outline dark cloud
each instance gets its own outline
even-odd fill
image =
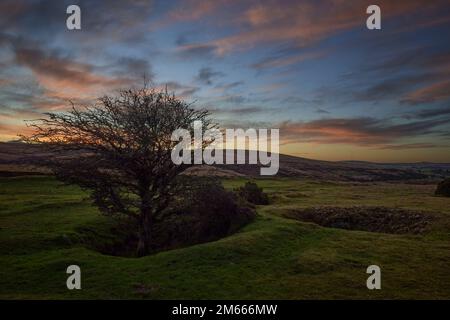
[[[330,112],[326,110],[318,108],[317,110],[316,108],[316,113],[323,114],[330,114]]]
[[[299,96],[288,96],[281,99],[281,104],[300,105],[313,105],[311,106],[321,105],[323,102],[321,98],[309,99]]]
[[[446,108],[441,108],[426,110],[421,110],[415,113],[414,116],[414,117],[421,118],[429,118],[441,116],[446,116],[450,115],[450,107],[444,107]]]
[[[143,59],[139,58],[129,57],[119,57],[116,63],[120,68],[118,75],[123,75],[123,71],[131,77],[141,77],[145,76],[148,80],[152,81],[154,79],[154,75],[152,67],[148,60]]]
[[[199,71],[195,79],[201,83],[208,85],[211,85],[215,79],[219,78],[224,76],[224,73],[212,70],[210,67],[204,67],[199,70]]]
[[[182,97],[186,97],[191,96],[197,92],[200,88],[195,86],[184,85],[178,82],[174,81],[171,81],[167,82],[162,84],[162,85],[167,87],[168,92],[173,92],[178,95]]]
[[[224,102],[236,104],[241,104],[247,102],[247,98],[241,95],[225,95],[227,96],[223,96],[222,99]]]
[[[273,109],[271,109],[253,106],[248,106],[250,107],[234,108],[229,108],[231,109],[225,108],[210,108],[209,110],[214,114],[223,114],[240,115],[253,114],[255,113],[266,112]]]
[[[177,48],[177,52],[179,56],[183,58],[198,59],[207,59],[215,57],[214,53],[216,49],[216,46],[207,44],[185,44],[187,45],[180,46]]]
[[[224,83],[216,85],[215,88],[217,89],[226,90],[238,87],[244,85],[245,82],[243,81],[236,81],[234,82],[228,83]]]
[[[182,35],[178,35],[175,41],[175,45],[179,46],[183,46],[189,43],[188,38],[187,40],[187,35],[185,34],[180,34]]]
[[[406,70],[418,70],[424,72],[432,70],[437,73],[448,73],[448,67],[450,67],[450,53],[447,49],[443,49],[436,45],[434,46],[428,46],[424,47],[422,46],[407,50],[408,51],[393,52],[386,57],[374,63],[360,68],[360,73],[366,74],[369,73],[378,73],[382,75],[388,73],[395,73]]]
[[[84,64],[77,64],[75,69],[72,67],[74,63],[70,60],[60,56],[55,52],[45,52],[39,49],[25,48],[17,48],[16,52],[16,60],[18,64],[28,67],[40,75],[49,76],[58,79],[63,79],[70,78],[88,84],[92,84],[96,81],[88,76],[92,68],[88,65]]]
[[[38,38],[42,41],[51,42],[52,38],[48,35],[64,34],[73,35],[66,28],[66,21],[67,17],[66,10],[69,5],[75,4],[79,6],[81,10],[82,33],[84,37],[89,37],[100,42],[119,39],[123,40],[131,37],[135,38],[139,35],[141,40],[145,38],[146,34],[142,32],[147,20],[154,12],[151,0],[126,1],[116,0],[103,1],[87,0],[80,0],[76,1],[66,0],[55,1],[51,0],[30,1],[20,0],[3,0],[0,9],[0,24],[3,30],[13,30],[34,39]]]
[[[241,128],[243,129],[248,128],[252,128],[256,129],[261,128],[271,128],[272,124],[268,122],[263,121],[259,121],[242,119],[223,119],[219,121],[220,126],[223,128],[231,129],[236,128]]]
[[[433,75],[423,74],[424,75],[412,76],[403,76],[386,79],[378,81],[376,83],[365,88],[364,89],[354,90],[352,95],[353,101],[362,101],[377,102],[389,99],[391,98],[400,97],[408,92],[412,88],[416,86],[425,84],[429,81],[434,78]]]
[[[420,47],[404,52],[396,52],[377,60],[377,56],[373,63],[366,64],[354,71],[343,74],[341,84],[331,88],[322,88],[319,96],[340,99],[345,103],[356,102],[380,102],[390,99],[405,104],[423,104],[448,99],[450,95],[450,54],[447,49],[442,52],[439,47]]]

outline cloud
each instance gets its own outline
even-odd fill
[[[98,72],[99,68],[95,65],[75,60],[63,50],[53,49],[44,46],[33,41],[22,38],[22,37],[0,34],[0,41],[7,43],[11,50],[13,55],[14,65],[9,67],[18,67],[27,69],[31,71],[39,86],[45,90],[44,94],[52,98],[70,99],[74,98],[83,99],[95,97],[99,94],[103,94],[132,83],[137,79],[129,77],[125,77],[123,71],[121,76],[105,75]],[[127,71],[143,67],[150,69],[149,65],[142,61],[130,58],[121,58],[114,66],[118,64]]]
[[[271,109],[253,106],[248,106],[250,107],[233,108],[229,109],[223,108],[210,108],[209,110],[214,114],[228,114],[241,116],[242,115],[251,114],[270,111]]]
[[[214,53],[217,49],[215,45],[207,44],[186,44],[177,47],[177,54],[183,58],[204,59],[212,58],[216,55]]]
[[[413,75],[399,76],[381,80],[381,79],[374,84],[369,85],[366,88],[353,90],[352,97],[352,101],[365,101],[376,102],[388,99],[401,97],[402,95],[407,93],[412,87],[425,84],[434,78],[434,75],[430,74],[422,74],[418,75]],[[345,90],[344,95],[348,95],[349,90]]]
[[[424,47],[420,46],[408,51],[399,53],[394,51],[381,61],[370,64],[366,63],[355,71],[343,75],[341,83],[333,88],[322,88],[321,94],[331,96],[335,99],[341,97],[346,102],[364,101],[377,102],[389,99],[394,99],[401,103],[414,105],[446,100],[450,97],[449,92],[450,84],[449,80],[450,74],[450,54],[449,49],[436,51],[437,47]]]
[[[243,81],[236,81],[234,82],[228,83],[224,83],[216,85],[214,88],[220,90],[224,91],[238,87],[244,85],[245,82]]]
[[[95,73],[92,65],[78,62],[61,56],[55,52],[44,51],[36,48],[16,48],[16,62],[20,65],[29,68],[33,73],[40,85],[46,89],[49,96],[70,99],[75,97],[80,98],[91,98],[105,90],[109,91],[129,83],[131,79],[109,77]]]
[[[120,57],[113,62],[115,64],[119,66],[118,74],[116,75],[121,76],[125,73],[132,77],[141,77],[145,75],[146,79],[153,80],[155,76],[153,72],[152,67],[148,60],[140,58],[131,57],[123,56],[125,57]]]
[[[186,98],[191,96],[199,90],[201,88],[194,86],[184,85],[178,82],[174,81],[170,81],[168,82],[163,83],[159,86],[162,88],[167,87],[168,92],[173,92],[178,96],[182,98]]]
[[[409,93],[407,96],[402,99],[402,103],[403,102],[415,105],[415,104],[428,103],[437,101],[446,100],[450,97],[450,80],[447,80],[435,83],[434,83],[425,87],[420,88],[414,91]]]
[[[258,62],[251,65],[252,68],[260,70],[270,68],[277,68],[286,66],[299,63],[307,60],[320,58],[325,56],[325,52],[312,52],[308,53],[300,53],[300,54],[284,56],[280,54],[263,59]]]
[[[216,71],[214,71],[209,67],[204,67],[199,70],[197,77],[196,75],[196,80],[203,84],[210,85],[213,83],[213,80],[224,76],[224,73]]]
[[[168,12],[166,19],[171,23],[184,22],[189,21],[196,20],[211,14],[224,5],[228,1],[220,0],[211,1],[193,0],[184,0],[181,2],[176,4],[173,9]]]
[[[236,104],[240,104],[244,103],[248,101],[248,99],[242,95],[238,94],[227,94],[229,95],[224,95],[214,100],[218,101],[216,102],[222,101],[227,103]]]
[[[24,118],[31,119],[41,117],[41,113],[40,113],[36,111],[22,108],[14,108],[4,105],[0,105],[0,122],[9,121],[14,121],[18,119],[16,118]]]
[[[415,149],[419,149],[434,148],[441,147],[441,146],[431,143],[410,143],[408,144],[403,144],[387,145],[379,147],[378,149],[392,150],[396,150]]]
[[[386,119],[379,119],[368,117],[361,117],[359,118],[337,118],[314,120],[307,122],[284,122],[278,125],[284,143],[307,142],[322,144],[348,144],[364,146],[381,146],[394,143],[397,139],[421,136],[435,133],[439,133],[438,127],[450,124],[450,118],[409,122],[400,124],[394,124],[390,121]]]
[[[22,125],[5,123],[4,122],[0,120],[0,140],[6,141],[18,139],[19,134],[27,135],[32,133],[33,129],[26,127]]]
[[[31,1],[23,0],[3,0],[0,12],[0,25],[3,31],[7,30],[24,35],[30,39],[39,39],[50,43],[55,38],[63,34],[70,39],[77,39],[77,45],[82,47],[85,43],[98,45],[109,42],[126,41],[130,39],[144,39],[147,35],[142,31],[145,27],[149,18],[155,11],[152,4],[153,0],[136,0],[132,1],[112,0],[107,1],[79,0],[75,2],[67,0],[56,1],[50,0]],[[65,26],[67,14],[65,9],[72,4],[77,4],[81,8],[82,16],[82,31],[77,34],[68,32]]]
[[[236,20],[240,21],[241,29],[238,33],[220,38],[210,42],[217,47],[216,54],[221,55],[237,50],[247,50],[261,44],[266,44],[274,42],[281,43],[289,41],[302,45],[309,45],[329,36],[364,24],[365,10],[370,3],[365,1],[325,0],[319,1],[315,0],[301,1],[273,1],[251,2]],[[422,18],[426,12],[437,11],[445,6],[445,0],[437,1],[428,7],[429,3],[423,0],[412,0],[384,1],[380,0],[377,4],[383,8],[383,16],[385,20],[398,15],[407,15],[420,10]]]
[[[57,97],[47,93],[47,95],[32,87],[30,88],[20,90],[16,87],[14,87],[10,90],[3,90],[0,92],[0,96],[3,102],[2,110],[7,112],[19,118],[27,112],[37,112],[38,110],[53,111],[65,109],[69,107],[68,101]],[[76,102],[80,102],[80,99],[72,99]],[[13,108],[9,105],[15,106]]]
[[[2,70],[4,77],[13,72],[15,81],[2,81],[0,94],[4,104],[16,105],[20,108],[27,107],[32,111],[37,110],[52,111],[65,109],[69,107],[68,99],[78,104],[90,103],[99,96],[109,93],[122,87],[131,85],[142,80],[142,76],[145,71],[148,78],[153,76],[150,64],[144,60],[130,57],[114,57],[109,60],[109,65],[100,67],[96,65],[75,60],[65,51],[61,49],[53,49],[45,46],[45,43],[40,43],[18,36],[0,33],[0,42],[4,43],[10,52],[11,60],[7,67]]]
[[[303,104],[307,105],[312,104],[320,104],[323,102],[319,99],[314,99],[310,100],[300,96],[290,96],[283,98],[281,101],[282,104]]]
[[[445,116],[450,115],[450,107],[444,107],[446,108],[442,108],[427,110],[421,110],[414,114],[414,117],[421,118],[429,118],[441,116]]]

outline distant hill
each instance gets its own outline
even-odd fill
[[[395,181],[438,180],[450,175],[450,163],[430,163],[426,162],[412,163],[376,163],[361,161],[329,161],[315,160],[280,154],[280,166],[277,176],[282,177],[289,177],[308,178],[324,180],[365,182],[372,181]],[[8,175],[30,173],[46,173],[44,168],[34,168],[30,166],[33,160],[40,157],[49,157],[53,155],[43,152],[39,146],[32,146],[17,142],[0,143],[0,172],[3,176]],[[260,176],[260,165],[238,165],[196,166],[190,169],[188,174],[203,175],[232,176],[248,176],[255,177]]]
[[[303,177],[324,180],[347,181],[390,181],[394,180],[398,181],[411,180],[437,180],[450,175],[450,163],[444,164],[440,163],[436,164],[432,163],[404,163],[398,164],[386,163],[388,164],[357,161],[328,161],[316,160],[280,154],[280,167],[277,176],[286,177]],[[259,165],[224,165],[218,167],[233,171],[243,175],[254,176],[259,175]]]

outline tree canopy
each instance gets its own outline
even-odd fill
[[[34,129],[33,135],[22,137],[27,143],[39,144],[49,150],[52,156],[41,163],[53,171],[57,178],[67,183],[76,184],[89,191],[94,203],[103,213],[111,215],[125,215],[137,220],[139,228],[139,236],[138,255],[147,255],[151,247],[150,227],[154,218],[165,209],[177,191],[176,177],[190,166],[186,164],[176,165],[171,161],[171,151],[178,141],[172,141],[171,137],[174,130],[182,128],[190,131],[193,137],[193,121],[202,121],[204,130],[215,127],[207,110],[195,110],[192,105],[166,92],[144,87],[140,89],[121,90],[117,96],[102,96],[95,104],[80,108],[73,105],[70,111],[58,113],[47,113],[45,118],[33,120],[28,125]],[[204,142],[202,148],[206,147],[209,142]]]

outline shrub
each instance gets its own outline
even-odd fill
[[[156,222],[155,239],[159,247],[171,248],[216,240],[235,232],[253,219],[256,215],[255,211],[242,201],[232,192],[226,190],[222,185],[219,180],[212,178],[197,178],[190,178],[191,181],[187,184],[185,193],[170,210],[166,211],[166,217],[163,217],[161,222]]]
[[[438,184],[437,189],[436,187],[435,195],[450,197],[450,178],[446,178]]]
[[[253,204],[260,205],[265,205],[269,204],[268,194],[264,193],[262,188],[258,187],[256,183],[252,182],[246,182],[246,184],[242,187],[241,187],[236,190],[240,197]]]

